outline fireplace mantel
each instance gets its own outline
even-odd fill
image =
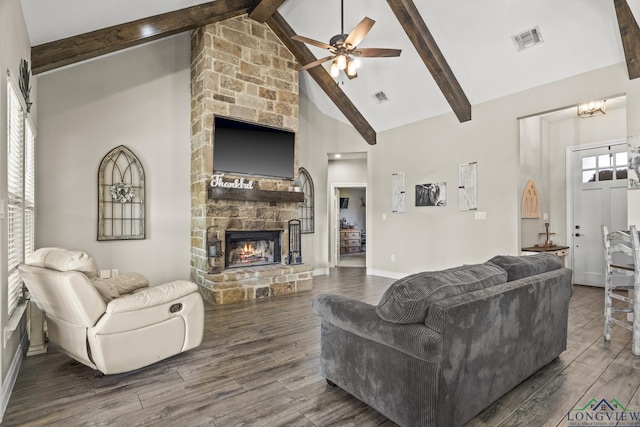
[[[245,189],[226,188],[218,187],[208,187],[208,196],[209,200],[214,200],[218,199],[223,200],[250,201],[277,202],[304,202],[304,193],[300,192],[284,191],[277,191],[253,189],[249,190]]]

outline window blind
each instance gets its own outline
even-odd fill
[[[25,199],[24,208],[25,212],[24,221],[24,254],[25,258],[35,250],[35,237],[34,235],[35,225],[35,142],[34,133],[28,121],[26,121],[25,132],[24,175],[24,189]]]
[[[25,252],[25,236],[26,232],[25,209],[25,141],[26,137],[33,139],[33,133],[30,128],[25,133],[25,113],[17,92],[9,79],[7,92],[8,96],[7,108],[8,120],[7,170],[8,210],[8,247],[7,252],[8,260],[7,264],[8,290],[7,307],[9,315],[13,313],[19,302],[22,295],[22,282],[19,275],[18,266],[24,260]],[[29,218],[30,223],[28,232],[31,248],[33,247],[33,214]],[[33,174],[33,163],[29,174]],[[33,176],[29,178],[32,186]],[[30,146],[31,152],[34,146]]]

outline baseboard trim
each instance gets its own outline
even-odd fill
[[[28,335],[25,331],[19,346],[17,348],[5,380],[2,385],[0,405],[0,423],[2,423],[6,409],[10,399],[12,391],[17,379],[23,357],[29,346]]]
[[[391,271],[368,268],[367,269],[367,275],[371,275],[378,276],[395,279],[400,279],[407,276],[407,274],[405,273]]]
[[[329,268],[316,268],[313,272],[313,276],[325,275],[329,275]]]

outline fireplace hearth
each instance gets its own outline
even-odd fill
[[[244,268],[254,266],[273,264],[277,264],[281,262],[281,230],[269,230],[261,231],[226,231],[225,236],[225,268]]]

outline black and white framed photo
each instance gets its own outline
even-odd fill
[[[415,206],[446,206],[446,182],[437,182],[439,183],[419,184],[415,186]]]

